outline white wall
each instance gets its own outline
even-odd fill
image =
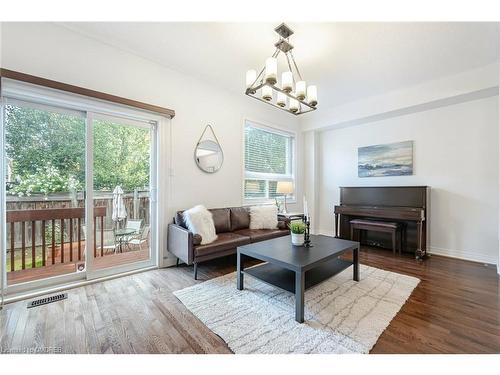
[[[364,124],[321,132],[319,136],[319,177],[317,181],[319,196],[319,231],[326,234],[333,234],[333,206],[339,202],[339,186],[429,185],[432,189],[431,202],[431,252],[489,263],[497,263],[498,253],[499,152],[498,97],[494,96]],[[357,147],[399,141],[414,140],[414,176],[397,177],[357,178]]]
[[[3,25],[2,40],[3,67],[9,69],[84,87],[173,109],[177,112],[172,122],[172,173],[169,206],[159,214],[172,217],[175,210],[187,208],[195,204],[202,203],[209,207],[242,205],[242,143],[244,118],[249,118],[271,126],[276,126],[294,131],[298,131],[298,121],[295,117],[248,98],[242,93],[232,93],[171,70],[150,61],[76,33],[58,25],[46,23],[8,23]],[[220,171],[214,174],[207,174],[198,169],[194,161],[194,146],[207,123],[211,123],[224,151],[224,163]],[[300,146],[298,152],[299,169],[297,196],[302,197]],[[165,158],[159,161],[161,169],[165,174],[170,170]],[[244,82],[242,71],[241,80],[243,86]],[[291,205],[290,209],[296,209],[295,205]],[[298,139],[298,146],[303,143]]]

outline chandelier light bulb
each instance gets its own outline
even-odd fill
[[[307,89],[307,103],[314,107],[316,106],[318,102],[317,95],[317,87],[314,85],[310,85]]]
[[[256,80],[257,76],[257,74],[255,70],[251,69],[246,72],[246,87],[247,89],[251,87]]]
[[[282,81],[281,83],[283,91],[287,92],[291,92],[293,89],[293,75],[291,71],[287,71],[282,73]]]
[[[305,99],[306,95],[306,82],[304,81],[298,81],[296,84],[296,95],[297,99],[301,100],[301,101]]]
[[[265,81],[270,84],[272,85],[276,84],[277,80],[277,59],[273,57],[270,57],[266,59],[265,70]]]
[[[289,110],[294,113],[296,113],[299,109],[299,102],[295,99],[290,98],[289,101]]]
[[[281,107],[285,107],[287,103],[287,97],[284,93],[280,92],[278,92],[277,96],[277,100],[276,104]]]
[[[269,86],[266,85],[262,87],[262,99],[268,101],[272,100],[272,88]]]

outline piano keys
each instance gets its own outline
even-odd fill
[[[335,236],[341,238],[350,239],[350,220],[355,219],[371,219],[379,221],[395,221],[401,223],[406,236],[406,247],[403,251],[414,252],[416,258],[421,259],[425,257],[430,243],[429,237],[430,187],[424,186],[393,186],[389,187],[340,187],[340,204],[335,206],[334,210],[335,218]],[[362,243],[369,245],[390,248],[390,240],[385,233],[366,232]]]

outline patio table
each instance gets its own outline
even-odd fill
[[[136,231],[133,229],[125,228],[123,229],[117,229],[115,232],[115,236],[116,236],[118,240],[118,245],[119,251],[120,253],[124,252],[122,250],[123,243],[125,242],[124,240],[126,237],[131,235],[135,233]]]

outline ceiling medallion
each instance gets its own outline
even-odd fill
[[[317,105],[317,87],[313,85],[306,86],[306,82],[302,77],[296,63],[292,53],[293,45],[291,45],[289,39],[293,32],[286,24],[283,23],[275,28],[275,32],[280,36],[278,42],[274,44],[276,48],[272,56],[266,59],[265,65],[257,76],[256,70],[249,70],[246,74],[246,89],[245,94],[275,107],[286,111],[295,115],[299,115],[305,113],[315,110]],[[278,83],[277,60],[282,51],[286,59],[288,70],[281,74],[281,82]]]

